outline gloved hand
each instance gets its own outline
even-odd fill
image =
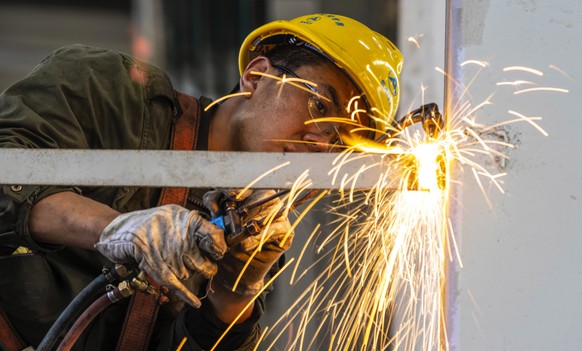
[[[227,249],[223,231],[203,218],[198,212],[189,210],[177,205],[166,205],[145,210],[126,213],[118,216],[104,229],[95,248],[113,262],[122,264],[126,263],[137,262],[140,268],[160,284],[166,286],[175,291],[176,295],[193,306],[198,308],[201,304],[200,300],[179,281],[189,279],[193,272],[198,272],[208,279],[217,272],[217,265],[202,254],[201,249],[208,253],[215,260],[221,259]]]
[[[243,225],[252,220],[258,220],[262,226],[266,225],[259,235],[249,237],[229,249],[222,260],[218,261],[218,271],[213,279],[223,285],[232,290],[240,274],[244,270],[243,274],[234,291],[240,294],[249,295],[255,295],[262,289],[267,274],[271,268],[279,259],[284,252],[291,246],[294,233],[290,232],[291,226],[287,216],[281,216],[263,224],[263,220],[277,213],[285,205],[281,199],[276,198],[263,205],[249,210],[249,214],[242,217]],[[237,191],[229,191],[217,190],[206,193],[204,197],[204,204],[211,212],[214,218],[218,215],[220,210],[220,204],[225,197],[235,198]],[[274,190],[250,190],[236,198],[245,206],[275,194]],[[252,258],[250,264],[245,268],[246,263]]]

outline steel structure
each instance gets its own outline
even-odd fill
[[[0,149],[0,165],[11,165],[0,170],[0,184],[10,184],[25,185],[30,184],[96,186],[113,186],[190,187],[194,188],[211,187],[244,187],[252,183],[254,188],[289,188],[305,171],[311,183],[307,188],[322,189],[389,187],[394,185],[389,180],[393,167],[387,167],[392,161],[391,157],[376,155],[363,155],[353,154],[346,158],[350,161],[338,167],[342,157],[337,153],[272,153],[187,151],[99,150],[4,149]],[[332,173],[333,169],[339,167],[337,174]],[[384,178],[383,184],[377,183]]]

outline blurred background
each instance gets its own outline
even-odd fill
[[[318,0],[176,0],[169,1],[153,0],[126,0],[84,1],[60,0],[47,2],[39,0],[1,0],[0,8],[0,90],[24,75],[51,51],[63,45],[77,43],[97,46],[125,51],[165,68],[172,76],[177,88],[195,95],[205,94],[213,98],[228,92],[238,79],[237,64],[238,49],[247,34],[259,25],[275,19],[290,19],[306,13],[329,12],[347,15],[364,22],[374,29],[395,41],[397,28],[397,14],[398,0],[374,0],[356,1]]]

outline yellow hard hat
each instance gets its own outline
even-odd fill
[[[299,40],[305,43],[331,60],[350,77],[360,90],[369,108],[368,113],[375,123],[374,127],[378,130],[376,138],[391,124],[397,111],[400,94],[400,75],[403,63],[403,58],[397,47],[385,37],[357,21],[347,17],[339,15],[321,13],[302,16],[288,21],[280,20],[263,25],[249,34],[242,44],[239,55],[239,69],[242,74],[250,61],[257,56],[261,55],[279,45],[292,44]]]

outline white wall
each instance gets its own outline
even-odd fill
[[[540,1],[532,0],[510,0],[500,1],[466,0],[450,2],[456,30],[450,33],[454,77],[464,84],[471,84],[469,91],[476,104],[493,92],[492,104],[475,113],[479,120],[489,123],[510,119],[509,110],[517,111],[527,116],[544,116],[540,124],[549,134],[548,138],[526,123],[514,124],[504,128],[510,140],[518,147],[508,153],[511,158],[505,166],[504,195],[494,189],[488,190],[490,209],[470,173],[465,172],[461,184],[454,191],[459,200],[452,203],[452,218],[460,244],[463,267],[447,277],[449,283],[456,286],[449,295],[454,304],[449,306],[451,350],[580,350],[582,343],[582,185],[582,117],[580,112],[582,71],[580,60],[582,56],[582,2],[567,0]],[[496,82],[526,79],[537,83],[539,87],[560,87],[570,92],[534,92],[514,95],[515,88],[496,86]],[[542,77],[524,72],[503,72],[503,68],[514,65],[527,66],[545,72]],[[476,76],[477,65],[459,67],[459,62],[470,59],[485,60],[490,64]],[[457,102],[460,97],[458,90],[452,98]],[[492,167],[496,165],[482,159]]]
[[[444,68],[445,36],[444,30],[445,24],[445,0],[434,0],[432,1],[399,1],[399,24],[398,46],[404,56],[404,62],[401,80],[401,103],[399,117],[425,103],[434,102],[438,104],[440,109],[443,110],[443,90],[444,84],[442,75],[434,67]]]

